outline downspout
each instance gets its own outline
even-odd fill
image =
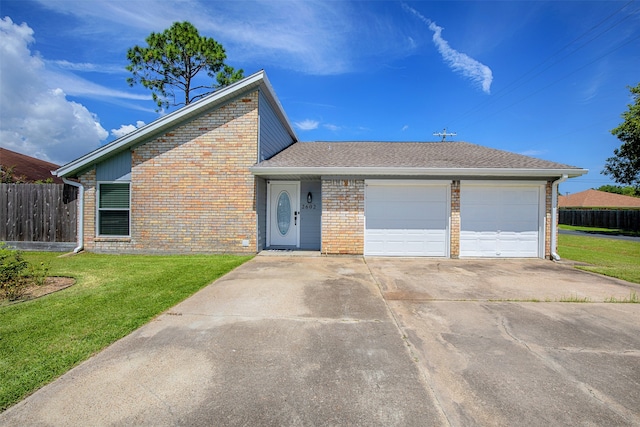
[[[82,184],[77,182],[71,181],[63,177],[62,179],[64,183],[75,187],[79,190],[78,194],[79,202],[78,228],[77,247],[72,252],[77,253],[83,249],[84,235],[84,188]]]
[[[563,174],[562,177],[553,182],[552,187],[552,215],[551,222],[552,220],[551,229],[551,256],[554,261],[558,261],[562,259],[556,252],[557,245],[558,223],[558,185],[568,179],[567,174]]]

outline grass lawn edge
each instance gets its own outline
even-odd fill
[[[143,326],[251,259],[254,256],[216,255],[104,255],[85,253],[63,258],[47,253],[25,253],[25,258],[34,262],[51,262],[50,274],[74,277],[76,284],[64,290],[20,303],[0,306],[0,405],[0,412],[4,411],[114,343]]]

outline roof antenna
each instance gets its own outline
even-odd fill
[[[433,135],[436,136],[442,137],[442,138],[441,142],[445,142],[447,136],[457,136],[457,133],[453,132],[448,134],[445,127],[443,130],[443,132],[434,132]]]

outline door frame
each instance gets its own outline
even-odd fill
[[[266,248],[274,247],[271,243],[272,227],[272,213],[271,215],[272,208],[271,204],[272,188],[272,184],[296,185],[296,189],[295,200],[291,201],[294,206],[295,224],[296,241],[295,245],[287,246],[285,247],[291,247],[300,248],[300,210],[299,212],[300,204],[300,181],[273,181],[269,180],[267,183],[267,198],[266,227]],[[281,246],[282,245],[274,245],[276,247]]]

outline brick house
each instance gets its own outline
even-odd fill
[[[66,179],[77,178],[83,191],[78,248],[99,252],[187,253],[256,253],[266,249],[300,249],[332,254],[461,257],[469,256],[550,258],[555,252],[557,184],[562,180],[587,173],[583,169],[462,142],[421,143],[399,142],[299,142],[263,70],[162,118],[61,167],[55,174]]]

